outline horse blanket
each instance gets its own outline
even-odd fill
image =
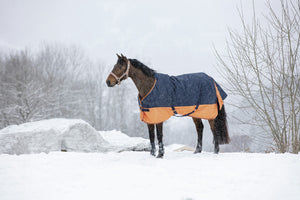
[[[138,97],[140,109],[140,119],[146,123],[153,124],[164,122],[165,121],[174,115],[179,115],[205,119],[215,119],[218,114],[218,109],[221,109],[223,105],[223,100],[228,96],[219,85],[211,77],[204,73],[199,73],[187,74],[176,76],[170,76],[166,74],[155,73],[155,81],[152,88],[147,95],[142,98]]]

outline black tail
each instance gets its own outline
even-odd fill
[[[221,109],[218,110],[218,114],[216,118],[214,120],[215,135],[214,140],[217,140],[218,144],[227,144],[231,141],[230,140],[228,132],[227,121],[225,109],[224,104]],[[218,106],[219,108],[219,105]]]

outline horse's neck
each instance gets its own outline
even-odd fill
[[[144,74],[141,70],[134,68],[132,68],[132,72],[129,75],[133,81],[139,92],[139,96],[142,98],[149,93],[149,92],[152,88],[155,81],[155,78],[153,77],[149,77]]]

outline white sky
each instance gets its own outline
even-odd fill
[[[251,12],[252,0],[190,0],[180,1],[170,0],[166,1],[160,0],[144,1],[133,0],[121,1],[87,0],[83,1],[73,0],[0,0],[0,49],[19,48],[29,47],[36,48],[43,42],[49,43],[54,42],[65,44],[73,44],[82,46],[92,58],[98,59],[111,67],[116,61],[116,53],[122,53],[130,58],[136,58],[159,72],[174,74],[203,71],[213,75],[217,72],[212,68],[217,64],[213,51],[213,44],[220,50],[224,49],[227,27],[241,29],[237,9],[242,3],[247,19],[251,19]],[[266,13],[266,5],[264,0],[255,0],[257,14]],[[273,0],[278,5],[280,0]]]

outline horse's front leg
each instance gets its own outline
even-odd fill
[[[154,128],[154,124],[147,124],[148,126],[149,136],[151,147],[150,154],[153,156],[155,156],[156,149],[155,146],[155,139]]]
[[[158,140],[159,150],[157,158],[162,158],[164,156],[164,152],[163,137],[163,123],[158,123],[160,124],[156,124],[157,138]]]

